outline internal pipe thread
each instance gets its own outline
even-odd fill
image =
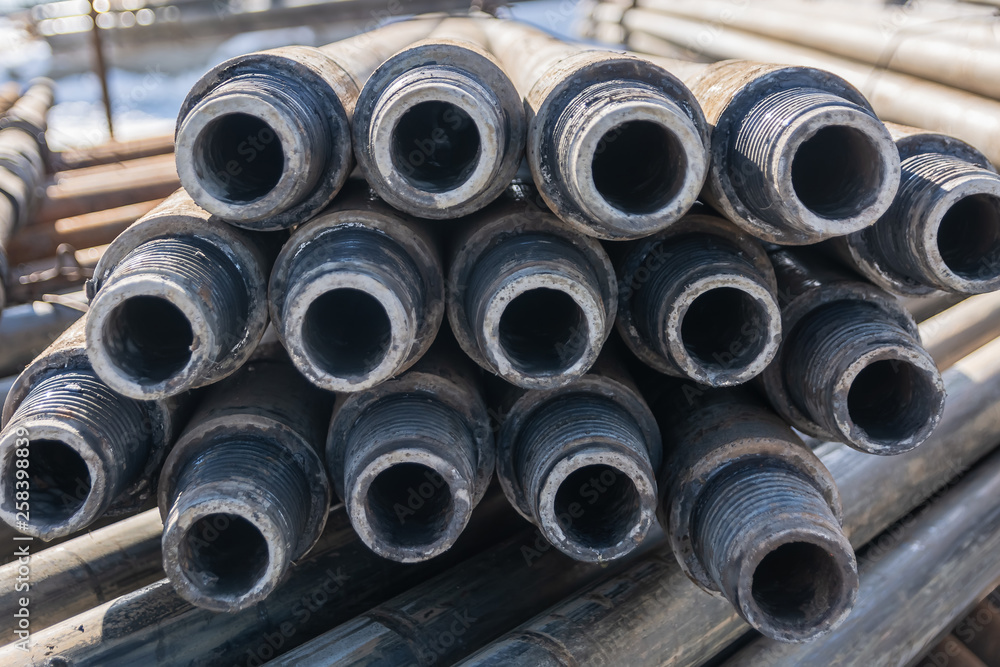
[[[117,265],[104,287],[131,276],[158,277],[184,287],[191,293],[204,299],[206,306],[203,311],[220,345],[215,359],[224,358],[244,336],[244,329],[249,316],[249,288],[238,267],[222,250],[205,240],[194,237],[157,238],[142,244],[130,253]]]

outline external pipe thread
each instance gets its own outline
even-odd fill
[[[763,459],[724,470],[703,489],[693,518],[692,537],[694,552],[718,588],[747,622],[765,635],[783,641],[807,641],[835,627],[850,613],[859,585],[855,555],[822,491],[801,473],[772,460]]]

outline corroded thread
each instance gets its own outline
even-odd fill
[[[692,540],[694,551],[716,586],[748,622],[765,635],[784,641],[806,641],[830,630],[847,617],[857,595],[858,577],[855,556],[834,514],[818,488],[804,475],[775,461],[762,460],[725,469],[702,490],[693,520]]]

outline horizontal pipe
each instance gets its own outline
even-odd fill
[[[63,296],[67,303],[78,303],[79,307],[74,308],[59,302],[38,301],[6,308],[0,318],[0,341],[4,341],[0,351],[0,375],[16,375],[72,324],[80,318],[85,310],[86,298],[82,291]]]
[[[923,347],[934,361],[939,369],[947,368],[972,351],[986,344],[995,337],[1000,326],[1000,291],[967,298],[961,302],[921,322],[918,327]]]
[[[174,136],[173,133],[123,141],[115,140],[93,146],[68,149],[51,155],[55,171],[65,171],[172,153],[174,149]]]
[[[1000,592],[994,590],[974,608],[968,614],[953,630],[954,636],[970,649],[979,659],[988,665],[997,664],[1000,659]]]

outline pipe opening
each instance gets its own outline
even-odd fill
[[[560,485],[554,499],[554,510],[564,534],[572,541],[585,548],[603,549],[614,547],[627,537],[640,520],[640,496],[630,476],[608,465],[589,465],[572,472]]]
[[[364,291],[348,288],[330,290],[311,303],[303,320],[303,342],[313,362],[325,372],[338,377],[360,376],[369,373],[381,363],[391,346],[392,324],[384,308],[378,300]]]
[[[239,203],[248,203],[264,197],[278,184],[285,169],[285,157],[281,142],[276,132],[264,121],[254,116],[241,113],[223,115],[207,124],[197,139],[194,152],[197,172],[202,186],[214,197],[220,200]]]
[[[781,545],[766,555],[757,566],[753,574],[751,594],[758,607],[773,622],[783,627],[800,628],[813,625],[825,619],[841,598],[844,584],[841,572],[832,554],[818,545],[805,542],[789,542]]]
[[[385,469],[370,484],[366,498],[366,511],[370,525],[379,536],[394,545],[405,547],[417,547],[435,543],[442,537],[452,520],[454,513],[454,503],[449,485],[436,471],[425,465],[414,463],[401,463]]]
[[[872,439],[878,441],[893,441],[904,440],[914,435],[923,427],[934,412],[933,399],[935,389],[931,381],[922,370],[909,363],[898,360],[882,360],[870,364],[855,377],[848,394],[848,409],[851,420]]]
[[[269,562],[268,542],[257,527],[241,516],[225,513],[205,515],[195,522],[184,535],[179,546],[178,561],[187,579],[207,596],[241,596],[253,589],[266,572]]]
[[[191,324],[181,310],[164,298],[150,296],[135,296],[125,300],[110,313],[103,326],[103,335],[106,352],[120,370],[139,382],[158,382],[168,379],[186,366],[191,360],[194,337]]]
[[[32,440],[29,446],[27,476],[30,510],[30,524],[40,526],[61,524],[71,519],[81,508],[90,494],[92,487],[92,480],[86,463],[77,451],[63,442],[52,440]],[[14,450],[11,450],[4,467],[9,474],[3,508],[12,516],[16,513],[18,503],[23,501],[23,496],[19,501],[17,494],[25,490],[16,488],[16,471],[22,469],[15,466]]]
[[[466,181],[476,168],[481,152],[479,131],[475,123],[467,113],[451,103],[440,101],[427,101],[415,105],[402,115],[392,133],[392,165],[408,183],[415,188],[429,192],[443,192],[454,189]]]
[[[588,344],[588,327],[582,309],[568,294],[558,290],[543,288],[537,288],[525,292],[515,298],[506,306],[499,322],[499,344],[513,367],[519,371],[528,374],[560,372],[574,364],[584,353]]]
[[[683,146],[673,134],[659,124],[648,121],[632,121],[618,126],[606,133],[598,144],[591,165],[592,176],[596,189],[607,202],[619,210],[631,214],[651,213],[662,208],[674,198],[684,183],[687,161]]]
[[[942,259],[950,270],[960,277],[971,280],[992,278],[1000,274],[1000,198],[986,194],[977,194],[964,197],[954,204],[943,217],[938,228],[937,242]]]
[[[795,193],[801,203],[818,216],[828,218],[849,218],[858,215],[873,202],[883,181],[882,159],[877,146],[862,132],[849,126],[828,126],[818,131],[798,147],[793,158],[791,178]]]
[[[704,366],[716,369],[727,369],[747,366],[755,360],[767,344],[768,316],[764,306],[744,291],[734,288],[722,287],[709,290],[700,295],[690,304],[681,321],[681,339],[689,355]]]

